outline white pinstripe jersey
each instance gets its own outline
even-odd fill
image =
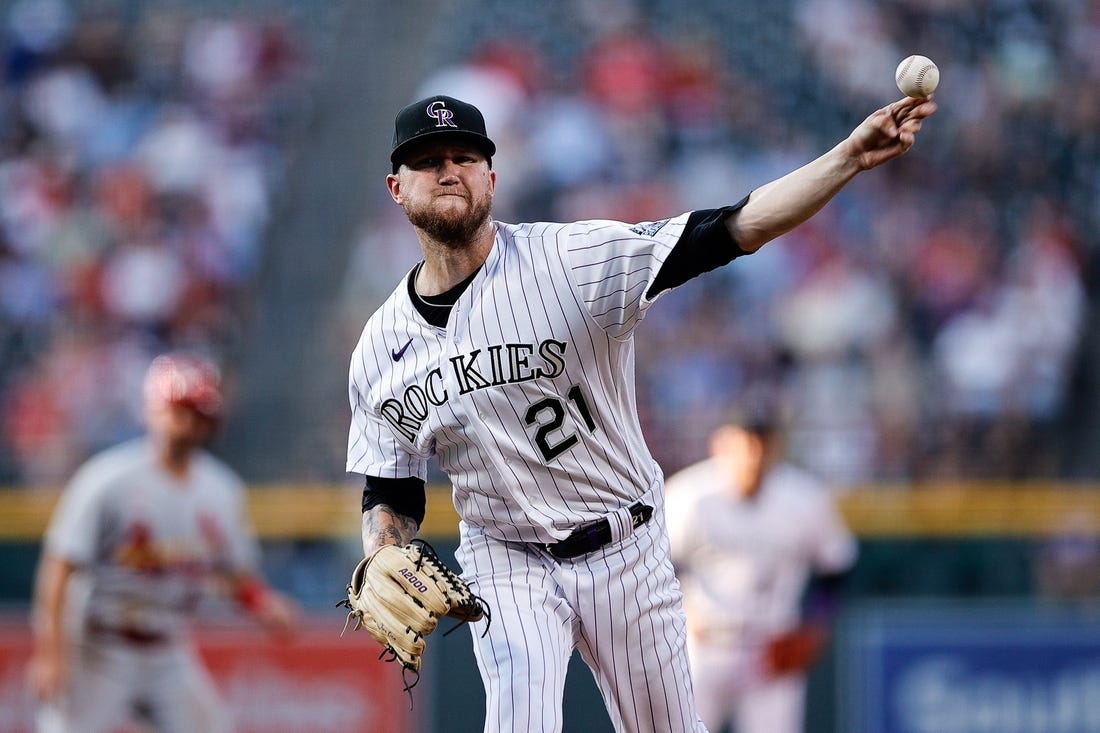
[[[496,223],[497,235],[487,260],[452,308],[446,330],[429,325],[412,304],[405,279],[369,320],[353,353],[349,377],[352,414],[347,471],[388,478],[427,477],[427,462],[434,454],[452,482],[455,504],[461,518],[499,539],[534,542],[562,540],[574,526],[632,503],[660,482],[661,474],[644,441],[636,409],[633,332],[655,298],[645,297],[661,266],[684,230],[689,213],[669,220],[632,226],[614,221],[520,224]]]
[[[667,481],[667,519],[673,558],[678,570],[690,623],[711,632],[735,630],[747,640],[757,640],[789,629],[798,622],[803,591],[812,575],[844,572],[854,564],[858,550],[857,541],[845,524],[828,488],[813,475],[788,463],[779,463],[769,468],[757,493],[751,498],[737,497],[714,458],[701,461],[670,476]]]

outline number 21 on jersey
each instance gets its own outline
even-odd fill
[[[544,462],[549,463],[579,442],[576,432],[565,424],[570,415],[566,405],[559,396],[544,398],[533,403],[528,407],[524,415],[526,425],[535,427],[534,442],[543,457]],[[580,384],[571,387],[567,393],[567,401],[573,403],[589,433],[594,433],[597,427]],[[558,437],[552,434],[560,430],[562,434]],[[574,420],[570,418],[569,423],[574,424]]]

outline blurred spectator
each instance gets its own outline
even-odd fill
[[[237,333],[234,296],[251,283],[257,267],[278,174],[279,127],[288,87],[300,80],[298,40],[275,13],[193,16],[162,4],[143,5],[131,14],[117,2],[68,3],[61,0],[18,0],[5,18],[3,111],[0,116],[0,403],[5,408],[0,440],[0,483],[54,486],[91,453],[138,430],[140,412],[107,387],[160,351],[188,346],[224,356]]]

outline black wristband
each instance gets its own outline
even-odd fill
[[[367,475],[365,479],[362,501],[362,511],[364,512],[376,506],[385,504],[399,514],[413,519],[418,526],[422,524],[426,511],[426,490],[424,481],[416,477],[393,479]]]

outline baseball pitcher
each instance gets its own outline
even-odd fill
[[[368,322],[350,360],[349,393],[352,415],[346,469],[364,476],[363,545],[367,563],[384,544],[409,545],[423,519],[428,461],[436,459],[451,481],[460,521],[459,560],[464,581],[489,614],[469,624],[487,698],[485,731],[559,731],[567,661],[576,648],[592,670],[616,731],[675,733],[705,730],[695,707],[679,588],[670,559],[661,472],[646,447],[635,406],[633,334],[650,307],[668,290],[755,249],[810,217],[857,174],[906,152],[935,102],[905,98],[875,112],[830,152],[728,207],[688,212],[655,222],[502,223],[490,216],[497,176],[490,163],[496,150],[477,108],[453,97],[435,96],[412,103],[397,113],[387,185],[394,204],[403,208],[419,239],[423,256]],[[363,597],[374,592],[357,574],[350,602],[361,618],[372,615]],[[402,648],[404,630],[367,625],[386,647]]]

